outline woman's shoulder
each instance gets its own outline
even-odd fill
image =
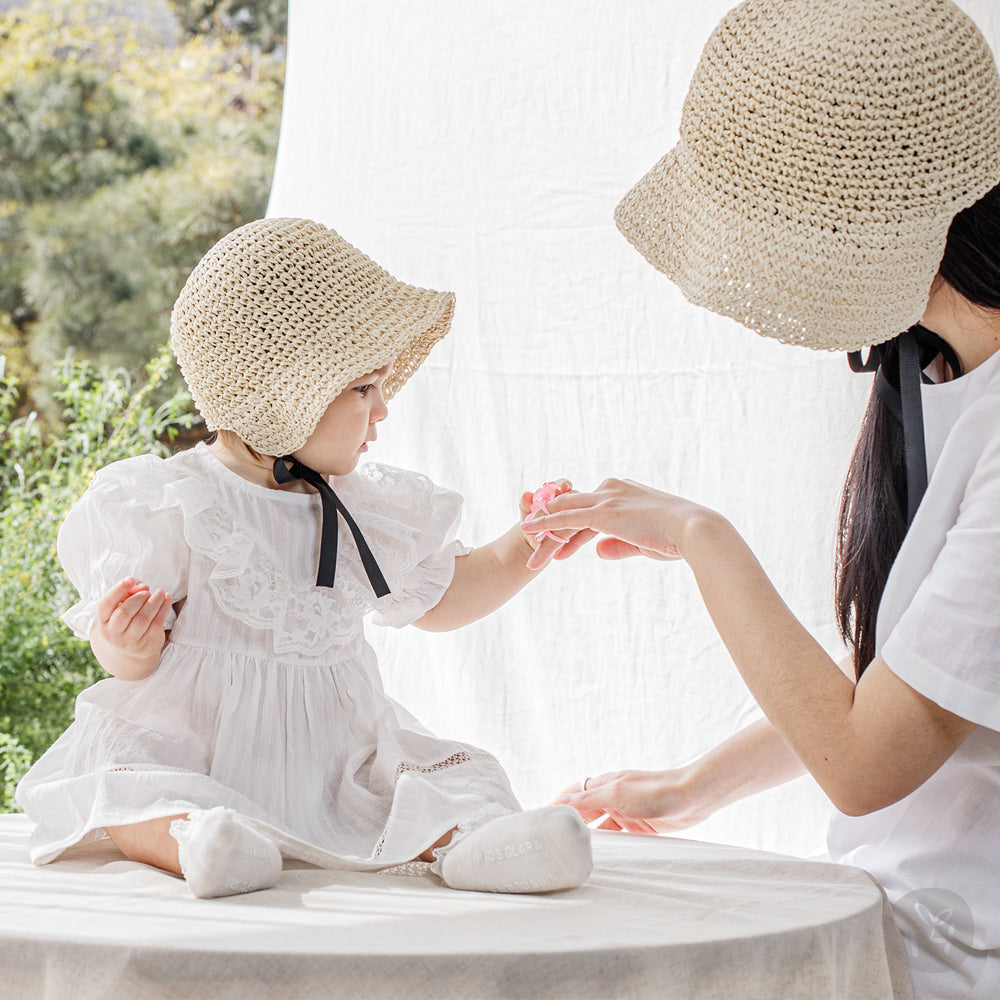
[[[987,389],[965,407],[955,423],[949,442],[951,449],[964,452],[978,464],[989,454],[1000,450],[1000,380],[995,380]]]

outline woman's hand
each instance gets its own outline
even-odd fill
[[[90,641],[96,657],[109,673],[127,680],[140,679],[154,672],[167,637],[165,626],[172,604],[171,595],[161,590],[151,592],[147,585],[132,578],[125,578],[104,594],[98,605],[96,619],[92,627]]]
[[[581,791],[578,785],[564,790],[554,801],[559,804],[567,804],[577,810],[584,822],[591,823],[604,818],[598,828],[638,833],[657,834],[684,829],[705,820],[711,811],[700,807],[695,803],[688,768],[660,771],[645,771],[631,770],[604,774],[586,779],[587,791]]]
[[[530,534],[548,530],[567,535],[567,542],[550,554],[557,559],[565,559],[596,534],[604,535],[595,546],[599,556],[606,559],[618,559],[641,555],[662,560],[683,559],[684,542],[691,527],[696,521],[719,516],[707,509],[691,502],[628,480],[607,479],[592,493],[570,493],[557,497],[549,504],[550,515],[537,517],[523,523],[523,530]]]
[[[527,567],[532,570],[541,569],[554,557],[564,558],[573,553],[567,552],[563,556],[556,555],[572,543],[574,552],[594,536],[597,532],[585,531],[580,532],[571,530],[552,531],[552,537],[546,534],[526,531],[526,526],[536,518],[544,516],[536,507],[533,513],[534,493],[524,492],[520,499],[520,510],[524,537],[534,551],[526,563]],[[545,485],[554,487],[556,498],[575,494],[569,480],[561,479]],[[546,500],[546,508],[551,509],[553,500]]]
[[[632,770],[609,773],[587,778],[585,793],[577,785],[565,790],[555,801],[572,805],[586,822],[591,823],[605,817],[599,828],[644,833],[664,833],[684,829],[703,821],[726,805],[796,778],[805,772],[805,767],[768,720],[761,719],[731,736],[702,756],[680,768],[657,771]]]

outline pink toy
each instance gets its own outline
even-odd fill
[[[540,514],[545,515],[551,514],[546,505],[556,497],[570,491],[572,487],[565,481],[556,482],[552,481],[544,484],[533,493],[529,514],[527,520],[533,519]],[[551,531],[541,532],[540,538],[549,537],[562,544],[565,540]]]

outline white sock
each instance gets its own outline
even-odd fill
[[[180,867],[194,896],[201,898],[219,897],[265,889],[275,885],[282,871],[282,859],[278,848],[264,836],[246,826],[232,810],[218,807],[212,809],[191,811],[189,820],[173,820],[169,832],[178,843]]]
[[[475,829],[441,851],[440,875],[445,884],[455,889],[516,893],[545,892],[573,888],[583,883],[592,869],[590,833],[576,812],[568,806],[560,805],[507,815],[494,819]]]

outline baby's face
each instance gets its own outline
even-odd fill
[[[386,418],[388,411],[382,392],[384,382],[391,370],[391,363],[354,381],[334,399],[320,419],[315,429],[303,447],[294,456],[305,465],[324,475],[342,476],[353,471],[369,442],[376,439],[376,424]]]

